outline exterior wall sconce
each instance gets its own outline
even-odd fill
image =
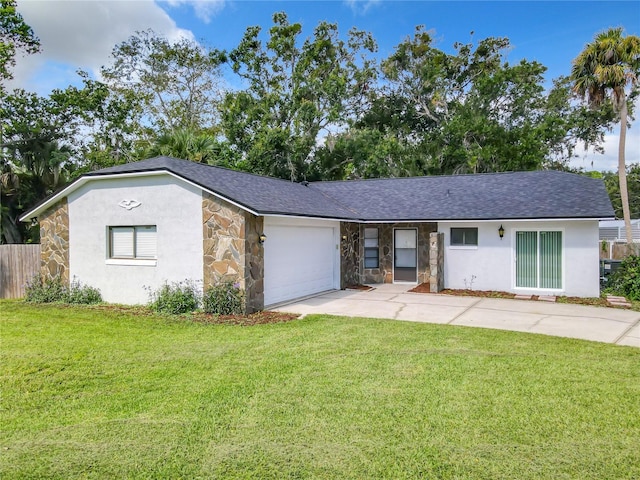
[[[504,236],[505,230],[502,225],[501,225],[498,230],[499,236],[501,240],[502,240]]]
[[[263,233],[259,235],[259,243],[263,245],[267,237],[264,233]]]
[[[33,217],[29,220],[31,221],[31,226],[35,226],[38,225],[38,219],[37,217]]]
[[[343,241],[346,241],[347,239],[347,235],[343,235],[342,238]]]

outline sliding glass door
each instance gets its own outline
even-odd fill
[[[562,231],[516,231],[516,287],[525,288],[562,289]]]

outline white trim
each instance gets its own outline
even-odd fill
[[[328,217],[312,216],[281,214],[260,214],[256,213],[255,216],[260,216],[266,218],[282,218],[299,219],[303,220],[307,219],[312,220],[319,220],[334,221],[352,223],[363,223],[358,220],[344,219],[340,218]]]
[[[418,252],[419,248],[418,241],[418,227],[393,227],[392,240],[392,283],[395,284],[410,284],[408,285],[418,284],[418,280],[419,258]],[[415,249],[416,257],[416,265],[415,270],[416,274],[416,278],[415,282],[401,281],[395,281],[395,234],[396,230],[413,230],[415,233],[416,245]]]
[[[130,258],[132,259],[116,258],[109,258],[105,260],[105,265],[117,265],[140,266],[157,266],[157,259],[138,259]]]
[[[91,175],[81,177],[65,188],[34,209],[24,214],[20,219],[21,222],[30,221],[32,217],[37,217],[60,199],[65,197],[88,182],[97,180],[155,176],[168,175],[208,193],[256,216],[261,216],[256,212],[232,200],[167,170],[156,170],[145,172],[136,172],[120,173],[104,175]]]
[[[452,223],[480,223],[503,222],[555,222],[578,221],[595,221],[608,220],[614,217],[591,217],[585,218],[577,217],[555,218],[545,218],[542,217],[538,218],[523,219],[519,218],[506,218],[484,219],[474,219],[454,220],[445,218],[434,220],[384,220],[380,221],[376,220],[339,220],[345,222],[367,224],[378,224],[401,223],[437,223],[441,222]]]

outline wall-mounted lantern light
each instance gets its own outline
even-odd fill
[[[346,241],[347,239],[347,235],[343,235],[342,238],[343,241]]]
[[[264,233],[263,233],[259,235],[259,243],[263,245],[267,237]]]
[[[501,240],[502,240],[504,236],[505,230],[502,225],[501,225],[498,230],[499,236]]]
[[[33,217],[29,220],[31,220],[31,226],[34,226],[38,225],[38,219],[37,217]]]

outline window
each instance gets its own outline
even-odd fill
[[[364,228],[364,268],[379,268],[379,251],[378,228]]]
[[[156,259],[156,226],[128,226],[126,227],[109,227],[109,258],[116,259]]]
[[[562,289],[562,231],[516,231],[516,287],[529,288]]]
[[[478,228],[451,228],[450,244],[453,246],[478,246]]]

